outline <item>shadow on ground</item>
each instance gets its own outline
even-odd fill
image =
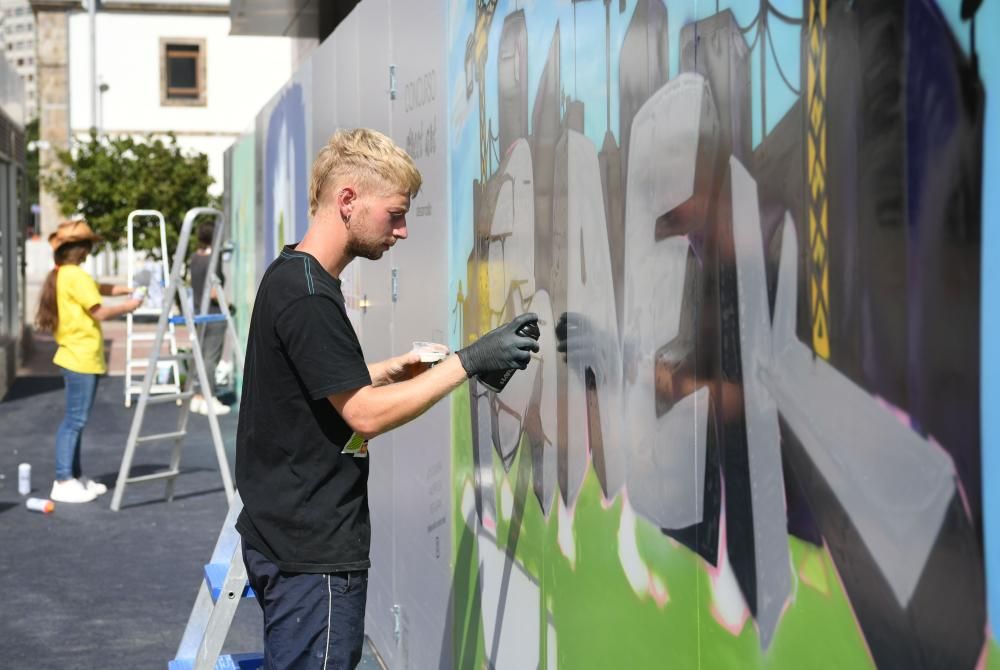
[[[62,376],[51,360],[56,347],[50,336],[36,335],[22,369],[0,404],[0,591],[4,598],[0,626],[4,670],[42,670],[70,668],[112,670],[163,669],[176,651],[228,507],[206,417],[191,415],[173,500],[165,502],[163,481],[128,485],[120,513],[109,510],[112,491],[94,502],[80,505],[57,504],[55,512],[47,515],[28,511],[17,491],[18,463],[31,463],[33,496],[48,497],[54,474],[54,438],[65,408]],[[116,481],[134,409],[124,408],[124,377],[102,377],[82,446],[83,473],[111,488]],[[261,613],[255,601],[242,601],[223,652],[261,651]],[[172,445],[152,443],[138,448],[131,474],[138,475],[165,469]],[[143,434],[174,431],[177,406],[171,404],[149,407]],[[110,371],[123,369],[124,323],[104,324]],[[218,418],[232,470],[237,412]],[[359,670],[378,670],[379,665],[367,645]],[[231,394],[219,397],[228,404],[236,401]]]
[[[16,379],[2,400],[5,403],[32,397],[38,395],[55,392],[62,392],[63,388],[63,380],[61,376],[39,376],[35,377],[22,377]]]
[[[205,418],[192,415],[173,502],[164,502],[164,482],[132,484],[126,489],[122,512],[110,511],[110,492],[95,502],[80,505],[58,504],[54,513],[45,515],[28,511],[17,491],[18,463],[31,463],[33,496],[48,497],[54,470],[54,436],[64,410],[62,377],[46,375],[18,378],[0,405],[0,584],[6,616],[0,617],[0,636],[4,650],[3,668],[41,670],[69,667],[111,669],[164,668],[175,652],[197,593],[204,563],[208,560],[228,509]],[[133,411],[123,406],[123,377],[106,377],[100,382],[91,421],[83,435],[82,462],[85,473],[111,487],[115,483]],[[242,602],[225,648],[229,652],[261,650],[261,617],[255,601]],[[149,444],[137,450],[135,475],[163,469],[169,461],[169,445]],[[175,421],[176,406],[150,407],[148,431],[159,432]],[[237,418],[235,412],[219,420],[231,454]]]

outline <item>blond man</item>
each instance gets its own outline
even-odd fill
[[[237,522],[249,577],[264,614],[265,668],[355,668],[362,653],[370,535],[367,489],[367,441],[417,417],[472,375],[526,366],[538,343],[514,331],[538,318],[528,313],[495,330],[429,369],[414,352],[369,365],[346,313],[338,276],[355,257],[375,260],[408,235],[406,217],[411,199],[421,187],[421,176],[408,155],[383,134],[365,128],[335,134],[314,161],[310,189],[310,227],[299,244],[285,247],[266,272],[257,293],[250,327],[237,440],[236,479],[245,507]]]

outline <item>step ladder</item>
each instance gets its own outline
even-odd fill
[[[242,599],[256,597],[249,585],[242,556],[240,537],[234,526],[243,506],[238,492],[231,499],[228,513],[215,545],[210,562],[205,565],[203,578],[174,660],[168,662],[168,670],[254,670],[263,666],[263,655],[259,653],[220,655],[238,606]]]
[[[154,210],[135,210],[127,217],[127,285],[130,290],[142,285],[148,287],[147,302],[126,316],[126,350],[124,396],[125,408],[131,407],[133,396],[142,393],[141,373],[156,375],[150,389],[151,394],[180,393],[180,366],[176,360],[162,363],[156,368],[150,368],[148,356],[136,357],[136,348],[147,349],[154,340],[155,330],[141,327],[141,317],[159,317],[161,310],[171,310],[172,305],[163,303],[162,299],[170,273],[165,221],[161,212]],[[161,254],[159,262],[152,261],[157,272],[150,273],[148,269],[138,274],[136,268],[135,225],[151,219],[158,224]],[[170,322],[165,338],[170,356],[178,354],[174,324]],[[140,282],[136,278],[144,273],[150,275]],[[167,379],[161,379],[165,372]],[[137,343],[144,343],[137,348]]]
[[[153,396],[151,392],[154,377],[151,373],[145,375],[129,433],[111,503],[111,510],[119,511],[127,484],[161,480],[166,480],[165,498],[172,501],[176,477],[180,474],[180,458],[190,413],[190,400],[195,394],[195,383],[208,396],[209,384],[199,339],[198,325],[225,321],[236,361],[242,366],[242,350],[216,270],[223,233],[223,214],[217,209],[202,207],[189,210],[185,216],[174,256],[170,278],[163,295],[163,306],[172,305],[177,298],[181,306],[181,314],[172,318],[166,308],[160,311],[147,370],[156,370],[161,362],[187,362],[189,372],[180,391]],[[194,314],[192,292],[181,282],[193,223],[199,216],[211,216],[215,218],[212,252],[200,304],[207,309],[212,289],[216,288],[216,296],[222,310],[221,314]],[[129,475],[137,446],[143,443],[172,440],[174,445],[167,470],[136,476]],[[147,406],[174,402],[180,404],[175,431],[141,435]],[[206,402],[207,416],[218,465],[227,499],[231,499],[235,490],[213,402]],[[184,325],[189,338],[190,350],[184,353],[166,355],[160,354],[165,336],[170,325]],[[196,374],[191,374],[192,364]]]

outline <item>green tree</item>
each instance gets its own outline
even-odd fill
[[[161,211],[166,219],[168,252],[173,254],[184,215],[192,207],[207,206],[219,207],[218,199],[207,192],[213,180],[208,173],[208,159],[204,154],[183,152],[172,133],[165,141],[150,136],[138,141],[129,136],[113,137],[100,137],[92,130],[88,140],[76,144],[73,150],[58,151],[57,156],[61,167],[52,175],[43,179],[42,184],[58,199],[63,215],[81,214],[93,229],[115,248],[120,248],[126,244],[128,214],[136,209],[151,209]],[[136,226],[134,248],[150,250],[159,257],[159,235],[156,226]]]

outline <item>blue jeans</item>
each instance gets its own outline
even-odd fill
[[[82,432],[88,420],[96,393],[99,375],[73,372],[62,368],[66,391],[66,409],[65,416],[57,431],[55,457],[55,478],[60,481],[72,478],[79,478],[82,474],[80,458]]]
[[[264,645],[264,670],[353,670],[361,660],[364,638],[364,623],[368,576],[367,570],[322,574],[283,572],[265,556],[243,541],[243,556],[250,584],[263,611]]]

